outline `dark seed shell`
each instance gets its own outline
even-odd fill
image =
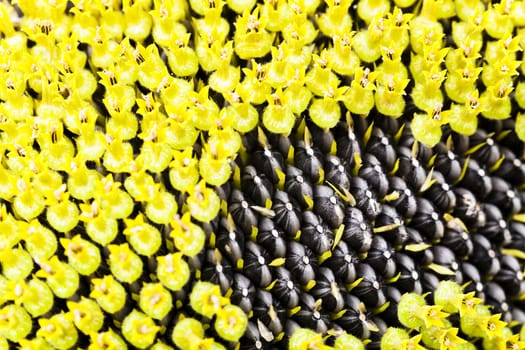
[[[356,270],[358,278],[363,278],[357,286],[352,289],[352,293],[359,297],[359,299],[363,301],[366,306],[371,308],[383,305],[386,301],[385,294],[384,296],[382,282],[379,280],[377,275],[373,268],[366,264],[362,263],[358,264]]]
[[[380,163],[376,157],[370,154],[365,154],[362,165],[359,170],[358,175],[365,180],[368,184],[369,188],[373,190],[378,198],[383,198],[387,193],[389,186],[388,179]]]
[[[329,269],[324,267],[320,267],[319,270],[317,282],[313,289],[309,293],[317,299],[322,299],[322,308],[332,313],[336,313],[342,310],[344,305],[343,293],[338,282],[337,283],[336,277],[333,272]]]
[[[221,253],[229,258],[229,260],[235,264],[243,258],[244,248],[245,243],[244,239],[244,235],[238,230],[234,228],[229,227],[228,220],[222,217],[216,239],[216,246],[220,249]]]
[[[521,289],[521,285],[523,281],[523,273],[522,268],[519,262],[516,258],[507,255],[503,255],[500,260],[501,268],[494,278],[494,282],[496,282],[503,288],[507,295],[512,297],[516,296],[520,293]]]
[[[299,141],[295,147],[294,160],[294,166],[302,170],[307,177],[314,183],[319,182],[324,171],[323,164],[323,155],[319,149],[314,146],[310,146],[306,145],[303,141]]]
[[[340,191],[344,193],[344,191],[350,191],[350,178],[348,173],[345,167],[338,157],[329,155],[326,159],[325,164],[326,175],[325,176],[325,181],[333,185]]]
[[[306,286],[311,280],[315,280],[318,265],[317,258],[310,249],[299,243],[292,241],[288,243],[287,251],[288,251],[286,262],[286,267],[297,279],[302,286]]]
[[[369,221],[373,221],[381,211],[381,207],[374,192],[370,189],[367,182],[363,179],[357,176],[351,178],[351,193],[356,201],[356,207],[359,208]]]
[[[322,265],[330,268],[334,273],[342,282],[347,284],[355,281],[356,277],[356,272],[355,267],[360,261],[356,253],[348,247],[348,246],[344,241],[340,241],[333,251],[331,257],[326,260]]]
[[[281,267],[277,267],[274,272],[274,276],[276,280],[276,282],[272,288],[271,292],[275,295],[285,308],[292,309],[299,305],[300,297],[301,292],[295,280],[289,271],[285,268]]]
[[[444,235],[440,243],[452,250],[457,256],[461,258],[465,258],[471,255],[473,250],[473,244],[468,233],[457,223],[452,220],[447,223]]]
[[[477,161],[472,158],[468,163],[464,178],[457,184],[471,191],[479,200],[483,200],[492,190],[493,185],[492,184],[491,179],[488,175],[485,169],[481,168]]]
[[[256,289],[252,282],[248,278],[241,274],[235,272],[233,279],[231,301],[236,305],[240,307],[247,313],[251,311],[253,307],[253,301]]]
[[[271,258],[268,252],[262,247],[251,241],[247,241],[245,248],[244,274],[250,278],[256,287],[264,288],[268,286],[273,280],[271,268],[268,264],[271,262]]]
[[[336,319],[336,323],[342,327],[347,332],[363,339],[367,339],[370,335],[370,331],[369,327],[368,322],[369,315],[363,310],[361,310],[360,305],[361,301],[355,296],[350,294],[345,294],[345,311],[340,318]]]
[[[485,296],[484,291],[485,284],[484,284],[481,276],[479,271],[476,266],[468,262],[463,262],[461,265],[461,270],[464,277],[466,281],[471,281],[471,283],[466,286],[464,290],[465,293],[471,292],[475,292],[477,297],[484,299]]]
[[[269,199],[271,200],[273,193],[273,186],[270,180],[263,174],[258,173],[256,169],[252,166],[248,164],[243,170],[244,173],[242,179],[242,189],[245,194],[249,196],[254,203],[260,206],[264,207]]]
[[[390,245],[383,237],[377,235],[373,238],[371,247],[368,252],[366,258],[364,262],[370,265],[379,275],[383,276],[383,278],[388,279],[392,277],[396,274],[396,266],[394,258],[394,249]]]
[[[397,247],[402,246],[407,242],[408,236],[402,217],[397,213],[396,209],[388,205],[383,205],[381,213],[377,217],[375,221],[375,227],[378,229],[384,228],[388,228],[388,229],[380,234],[392,244]],[[390,229],[389,226],[393,226]]]
[[[402,177],[410,187],[410,188],[416,192],[420,190],[425,180],[427,175],[425,170],[422,166],[419,160],[411,157],[411,150],[407,148],[402,147],[398,150],[399,158],[399,167],[395,175]]]
[[[364,217],[362,212],[357,208],[351,207],[347,207],[345,211],[344,228],[342,239],[349,245],[349,247],[358,252],[365,252],[369,250],[371,245],[373,235],[371,226]]]
[[[501,209],[505,213],[511,214],[515,214],[521,211],[522,205],[520,197],[516,191],[509,183],[502,179],[497,177],[491,177],[492,181],[493,189],[489,197],[488,195],[487,201],[495,205]]]
[[[493,243],[507,245],[511,240],[511,236],[510,232],[508,228],[507,222],[504,218],[499,208],[492,204],[486,203],[482,205],[482,209],[486,216],[486,224],[479,228],[477,232],[483,235],[493,242]]]
[[[231,286],[233,281],[233,272],[231,264],[225,257],[223,257],[217,249],[208,249],[206,252],[206,261],[202,270],[202,279],[219,285],[222,293],[226,293]]]
[[[285,233],[278,227],[274,223],[272,219],[268,218],[263,218],[259,224],[259,230],[257,236],[257,243],[264,247],[274,258],[282,258],[286,257],[286,244]]]
[[[380,128],[375,127],[369,140],[367,146],[367,150],[370,154],[375,156],[385,168],[387,171],[391,171],[393,169],[397,156],[395,150],[389,137],[386,136]]]
[[[244,195],[240,190],[234,189],[232,192],[228,209],[234,220],[236,226],[246,235],[250,235],[254,228],[258,227],[258,215],[252,208],[253,203],[248,199]]]
[[[459,178],[461,174],[462,168],[462,164],[455,153],[452,151],[448,151],[443,153],[439,153],[436,157],[434,164],[435,170],[439,171],[445,178],[446,182],[450,184],[456,182]]]
[[[317,309],[315,305],[316,305],[316,301],[313,296],[309,294],[303,293],[301,297],[301,302],[300,304],[301,308],[293,317],[296,322],[303,327],[306,327],[312,329],[318,333],[325,334],[330,324],[330,319],[328,315],[323,312],[321,308]]]
[[[475,234],[471,238],[474,246],[473,253],[470,259],[477,267],[484,277],[491,277],[496,275],[499,271],[501,267],[500,262],[497,251],[495,248],[487,238],[479,234]]]
[[[419,294],[422,294],[421,274],[414,261],[414,260],[407,255],[400,253],[396,253],[395,258],[400,274],[398,279],[394,283],[399,292],[404,293],[409,293],[411,292]],[[387,294],[387,300],[388,298],[388,293]]]
[[[455,208],[453,212],[453,215],[459,218],[469,227],[481,227],[485,224],[486,220],[485,214],[482,210],[475,196],[469,190],[462,188],[453,188],[456,195],[457,203]]]
[[[390,201],[390,204],[395,207],[397,212],[406,219],[409,219],[413,217],[417,209],[417,204],[416,199],[411,189],[407,186],[405,181],[401,178],[396,176],[392,176],[389,181],[390,185],[389,193],[397,192],[398,198],[394,200]]]
[[[288,237],[294,237],[301,228],[300,215],[300,211],[297,204],[289,197],[287,193],[279,190],[276,190],[273,200],[273,204],[272,209],[275,213],[274,222],[286,233]]]
[[[285,191],[294,199],[295,199],[302,209],[305,209],[309,206],[305,198],[313,199],[314,195],[313,192],[313,188],[309,180],[300,169],[299,169],[290,165],[286,169]]]
[[[277,184],[279,181],[279,177],[278,172],[284,173],[284,159],[280,152],[275,151],[270,148],[262,148],[264,149],[259,149],[253,153],[253,158],[252,163],[255,167],[259,173],[265,174],[268,179],[274,184]]]
[[[287,317],[286,309],[281,306],[280,301],[273,297],[271,293],[260,289],[256,293],[254,300],[253,315],[253,319],[260,321],[265,328],[271,332],[273,337],[276,337],[283,332],[284,328],[283,326]],[[271,338],[266,340],[269,342],[274,339],[266,335],[265,338]],[[263,334],[260,335],[264,338]]]
[[[331,249],[334,241],[334,237],[333,233],[320,217],[310,211],[306,211],[303,213],[302,220],[303,224],[301,234],[301,242],[313,251],[318,256],[320,256]]]
[[[321,185],[319,186],[315,186],[314,191],[314,212],[320,216],[330,227],[334,229],[339,227],[343,223],[344,215],[344,205],[340,197],[336,194],[334,190],[327,186]]]
[[[424,233],[427,238],[432,241],[439,241],[443,237],[444,233],[444,224],[438,212],[434,208],[431,202],[423,198],[417,198],[417,209],[416,213],[410,222],[410,226],[418,230],[419,232]]]
[[[452,190],[450,185],[446,182],[442,174],[436,171],[433,173],[433,177],[436,181],[424,194],[427,199],[431,200],[438,210],[442,212],[449,212],[455,207],[456,203],[456,198],[455,194]]]

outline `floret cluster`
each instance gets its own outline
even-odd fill
[[[508,0],[489,4],[481,0],[263,0],[16,0],[0,2],[0,349],[141,348],[222,349],[323,348],[326,337],[336,349],[367,344],[378,347],[390,323],[420,330],[421,322],[405,325],[396,307],[408,296],[434,290],[441,278],[473,283],[470,287],[508,321],[523,322],[525,235],[523,142],[525,135],[525,85],[521,80],[525,39],[525,2]],[[472,329],[472,343],[496,349],[524,345],[504,332],[486,341],[482,330]],[[488,326],[503,329],[497,318]],[[485,322],[486,310],[480,307],[480,319]],[[424,327],[445,327],[445,322]]]

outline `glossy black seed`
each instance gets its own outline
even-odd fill
[[[257,236],[257,243],[263,247],[275,258],[282,258],[286,257],[286,249],[287,245],[285,237],[285,233],[278,227],[274,223],[272,219],[268,218],[262,218],[259,224],[259,230]]]
[[[322,299],[316,299],[311,295],[304,292],[301,296],[300,309],[293,317],[296,322],[303,327],[306,327],[314,330],[319,333],[325,334],[329,328],[330,322],[330,318],[322,309]]]
[[[398,292],[404,293],[408,293],[413,292],[413,293],[422,294],[421,274],[415,262],[412,258],[405,254],[397,253],[394,258],[396,262],[397,268],[400,274],[398,279],[392,283],[397,288]],[[389,293],[387,291],[387,300],[388,298]]]
[[[499,160],[501,156],[501,152],[495,140],[491,137],[484,131],[482,129],[478,129],[475,134],[470,137],[470,152],[471,156],[475,159],[489,167],[495,164]]]
[[[396,198],[388,202],[395,207],[397,212],[406,220],[413,217],[417,209],[417,203],[414,194],[411,189],[407,186],[405,181],[402,178],[395,176],[389,178],[390,189],[389,187],[389,193],[397,193]]]
[[[490,305],[494,308],[491,310],[493,314],[500,313],[502,314],[501,319],[508,322],[511,316],[509,310],[509,306],[505,292],[503,288],[498,284],[494,282],[486,282],[485,287],[485,303]]]
[[[299,243],[292,241],[288,243],[287,252],[286,267],[297,279],[297,280],[302,286],[306,286],[310,281],[315,280],[318,265],[317,258],[310,249]]]
[[[267,343],[272,340],[268,341],[264,339],[258,327],[257,322],[249,321],[245,332],[239,343],[240,343],[240,350],[269,350],[271,346]],[[272,334],[270,338],[273,338],[273,334]]]
[[[377,127],[373,129],[372,134],[367,144],[367,152],[377,158],[387,171],[391,171],[393,169],[395,162],[397,158],[396,152],[389,137],[386,136],[381,129]]]
[[[414,216],[410,222],[410,226],[416,229],[421,233],[425,235],[430,241],[439,241],[443,237],[444,233],[444,224],[441,219],[440,215],[429,200],[419,197],[421,198],[417,198],[417,210]]]
[[[496,275],[499,271],[501,267],[499,257],[496,249],[487,238],[479,234],[473,234],[471,238],[474,246],[473,253],[470,258],[470,261],[472,261],[483,275],[485,277],[492,277]]]
[[[231,264],[225,257],[223,257],[218,249],[207,249],[205,256],[206,261],[202,270],[202,279],[213,283],[219,285],[222,293],[226,293],[227,290],[231,287],[233,280],[233,272]]]
[[[459,218],[469,227],[481,227],[485,224],[486,220],[485,215],[475,197],[472,192],[466,189],[462,188],[454,188],[453,190],[456,195],[457,203],[455,209],[454,207],[453,215]]]
[[[398,156],[400,152],[406,155],[410,155],[415,143],[417,142],[417,152],[415,152],[415,158],[424,164],[428,163],[431,158],[434,154],[433,149],[415,140],[411,132],[409,125],[406,125],[400,138],[398,143],[400,147],[398,149]],[[440,145],[444,145],[441,142],[436,148]]]
[[[432,250],[428,249],[431,245],[429,244],[429,240],[425,237],[421,235],[419,231],[411,227],[407,227],[408,238],[404,248],[404,252],[415,260],[419,262],[420,266],[426,266],[430,264],[434,259]]]
[[[324,222],[334,229],[339,227],[343,222],[345,214],[344,211],[344,203],[338,195],[332,188],[322,185],[314,186],[314,212],[322,218]]]
[[[510,232],[508,228],[507,222],[503,216],[499,208],[492,204],[486,203],[482,205],[482,209],[486,216],[486,224],[479,228],[478,228],[477,232],[483,235],[493,242],[493,243],[507,245],[511,240],[511,236]]]
[[[461,276],[461,272],[459,270],[459,264],[453,251],[441,244],[437,244],[431,248],[433,252],[434,258],[433,263],[446,268],[457,274],[456,275],[456,281],[461,282],[461,278],[457,278]],[[436,271],[438,274],[446,276],[448,275]]]
[[[433,171],[433,178],[435,181],[429,189],[425,191],[424,195],[427,199],[431,201],[438,210],[444,213],[453,210],[456,204],[456,197],[450,185],[446,181],[442,174],[437,171]]]
[[[294,166],[302,170],[307,177],[314,183],[316,183],[323,179],[324,174],[323,161],[324,157],[323,154],[317,147],[308,145],[303,141],[299,141],[295,147],[294,160]]]
[[[316,284],[309,293],[315,298],[322,300],[322,307],[329,312],[336,313],[342,310],[344,305],[343,293],[339,284],[336,280],[336,277],[331,269],[324,267],[320,267]]]
[[[223,255],[227,256],[234,265],[243,258],[245,241],[244,236],[239,230],[238,231],[232,221],[230,221],[226,218],[221,218],[219,229],[216,239],[216,245],[220,250]]]
[[[262,247],[251,241],[247,241],[245,246],[244,271],[244,275],[250,278],[256,287],[264,288],[268,286],[273,280],[271,268],[268,264],[271,262],[271,258],[268,252]]]
[[[464,289],[465,293],[471,292],[475,292],[477,297],[484,299],[484,288],[485,286],[484,281],[481,276],[479,271],[476,266],[468,262],[463,262],[460,268],[465,281],[471,281]]]
[[[254,210],[252,208],[253,203],[247,198],[244,195],[240,190],[234,189],[230,198],[228,209],[229,212],[232,216],[235,223],[236,227],[242,230],[245,235],[249,235],[253,232],[251,231],[258,226],[258,213]]]
[[[345,241],[340,241],[333,251],[331,257],[323,262],[322,266],[326,266],[331,269],[337,278],[339,278],[342,282],[347,284],[355,281],[356,277],[356,270],[355,268],[356,264],[360,262],[356,252],[349,248]]]
[[[334,237],[333,233],[320,217],[310,211],[305,211],[302,216],[302,228],[300,240],[305,245],[313,251],[318,257],[331,250],[334,242]]]
[[[391,327],[400,327],[401,325],[398,318],[397,313],[397,306],[401,298],[402,294],[405,294],[400,289],[391,285],[386,285],[384,291],[385,289],[385,294],[387,302],[389,302],[389,306],[381,313],[381,318],[387,322]],[[419,282],[420,286],[421,289],[421,282]],[[412,291],[412,289],[409,290]]]
[[[450,135],[452,138],[452,149],[457,155],[466,153],[470,146],[470,137],[462,134],[456,133],[451,133]]]
[[[443,276],[439,276],[435,273],[431,271],[423,271],[421,275],[421,279],[424,291],[425,290],[430,291],[434,291],[437,287],[440,281],[443,280],[448,280],[452,279],[449,277],[447,278],[443,278]],[[431,299],[429,296],[429,300],[431,301]]]
[[[464,226],[456,219],[453,219],[447,222],[444,235],[441,240],[441,244],[442,244],[450,249],[460,258],[466,258],[472,254],[473,248],[473,244],[470,238],[470,234],[466,231]]]
[[[243,169],[242,184],[242,191],[256,204],[263,207],[266,206],[268,200],[271,200],[273,193],[273,186],[270,180],[264,174],[258,173],[256,169],[253,166],[249,165]]]
[[[279,190],[276,190],[274,195],[272,209],[275,213],[274,222],[286,233],[288,237],[294,237],[301,228],[300,215],[300,211],[297,204],[291,199],[287,193]]]
[[[416,192],[420,190],[425,180],[427,175],[425,170],[418,159],[412,157],[410,149],[404,147],[400,147],[398,151],[399,163],[399,167],[396,173],[396,175],[404,179],[409,187]]]
[[[514,221],[509,222],[509,229],[511,233],[511,240],[506,247],[523,251],[525,251],[525,224],[520,222]]]
[[[518,158],[514,154],[514,153],[507,149],[503,150],[504,158],[498,168],[494,170],[492,174],[501,178],[508,182],[514,186],[519,186],[525,183],[525,164]]]
[[[352,289],[352,293],[359,297],[359,299],[363,301],[366,306],[371,308],[376,307],[382,306],[386,301],[385,296],[383,290],[383,285],[374,269],[366,264],[362,263],[357,265],[356,270],[358,279],[362,278],[359,284]]]
[[[325,172],[326,170],[325,181],[331,184],[344,194],[346,191],[350,192],[350,177],[345,167],[339,158],[336,156],[327,155],[325,163]]]
[[[480,166],[478,162],[474,159],[470,159],[464,176],[458,185],[463,187],[471,191],[479,200],[483,200],[492,190],[493,185],[490,177],[486,170]]]
[[[501,267],[500,271],[496,274],[494,278],[494,282],[498,283],[504,290],[507,295],[513,297],[519,295],[521,290],[521,286],[523,281],[523,274],[522,267],[518,260],[511,256],[507,255],[503,255],[500,260]]]
[[[502,212],[506,213],[508,215],[517,213],[521,211],[522,205],[520,197],[516,191],[509,183],[502,179],[497,177],[492,177],[492,183],[493,187],[492,191],[486,200],[500,208]]]
[[[270,342],[284,331],[284,325],[287,318],[287,310],[281,305],[279,300],[273,297],[271,293],[260,289],[258,289],[255,295],[253,305],[253,314],[252,319],[257,320],[257,324],[261,335],[266,341]]]
[[[373,190],[369,187],[367,182],[362,178],[356,176],[351,178],[351,193],[356,201],[356,207],[361,210],[365,217],[370,221],[374,220],[381,211],[381,207]]]
[[[361,210],[353,207],[347,207],[345,211],[345,217],[343,222],[344,228],[342,239],[347,243],[350,248],[358,252],[365,252],[369,250],[371,245],[373,235],[371,226],[367,220],[365,219]]]
[[[291,160],[287,159],[290,155],[293,155],[294,149],[291,138],[281,134],[268,133],[267,136],[272,149],[278,151],[288,162]]]
[[[404,245],[406,243],[408,236],[404,222],[402,218],[394,208],[388,205],[383,205],[381,213],[377,217],[375,221],[375,225],[374,230],[379,233],[387,240],[396,247]]]
[[[251,311],[253,307],[253,302],[256,289],[252,282],[245,276],[239,273],[235,273],[233,277],[232,289],[232,293],[230,298],[233,304],[237,305],[243,309],[247,314]]]
[[[334,150],[336,146],[336,141],[334,135],[330,129],[322,129],[318,127],[315,123],[309,123],[308,127],[311,133],[313,143],[323,154],[327,154]]]
[[[356,154],[359,155],[361,154],[361,147],[358,141],[358,139],[351,126],[343,123],[341,128],[338,128],[338,132],[341,129],[340,136],[336,138],[337,146],[337,155],[347,167],[349,169],[354,163],[354,158]]]
[[[346,293],[344,298],[345,302],[344,307],[345,310],[340,317],[335,320],[336,323],[349,333],[354,335],[362,339],[366,339],[370,337],[370,330],[373,326],[369,319],[369,314],[366,309],[366,307],[357,296]]]
[[[286,169],[285,191],[294,199],[295,199],[302,209],[306,209],[309,205],[307,199],[313,200],[313,188],[311,184],[309,179],[304,175],[303,171],[290,165]]]
[[[366,181],[370,189],[372,189],[375,193],[378,198],[382,198],[386,195],[388,191],[389,185],[388,179],[378,159],[374,156],[370,154],[365,154],[363,158],[363,162],[361,167],[359,168],[358,175]]]
[[[253,164],[259,173],[265,174],[270,181],[274,184],[277,184],[279,181],[279,173],[284,173],[284,159],[280,152],[274,150],[269,147],[264,147],[261,149],[256,150],[253,154],[252,164]]]
[[[290,271],[285,268],[281,267],[277,267],[274,271],[275,283],[272,288],[271,291],[274,295],[281,303],[285,308],[292,309],[299,305],[299,301],[301,292],[294,278],[291,274]]]
[[[380,275],[385,279],[388,279],[392,277],[396,274],[396,265],[394,255],[395,255],[394,250],[390,245],[382,236],[376,235],[372,241],[371,247],[368,252],[366,258],[364,262],[369,265]]]
[[[452,151],[448,151],[443,153],[438,153],[436,157],[434,162],[434,166],[435,170],[440,172],[444,177],[447,183],[451,184],[456,182],[459,178],[461,174],[462,168],[462,162],[458,158],[456,154]]]

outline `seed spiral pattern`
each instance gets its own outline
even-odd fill
[[[15,0],[0,2],[0,349],[144,348],[159,349],[277,349],[418,348],[420,342],[429,348],[444,349],[482,347],[489,349],[524,349],[525,334],[517,335],[524,321],[525,197],[524,193],[525,85],[522,80],[525,15],[524,1],[440,0],[220,0]]]

